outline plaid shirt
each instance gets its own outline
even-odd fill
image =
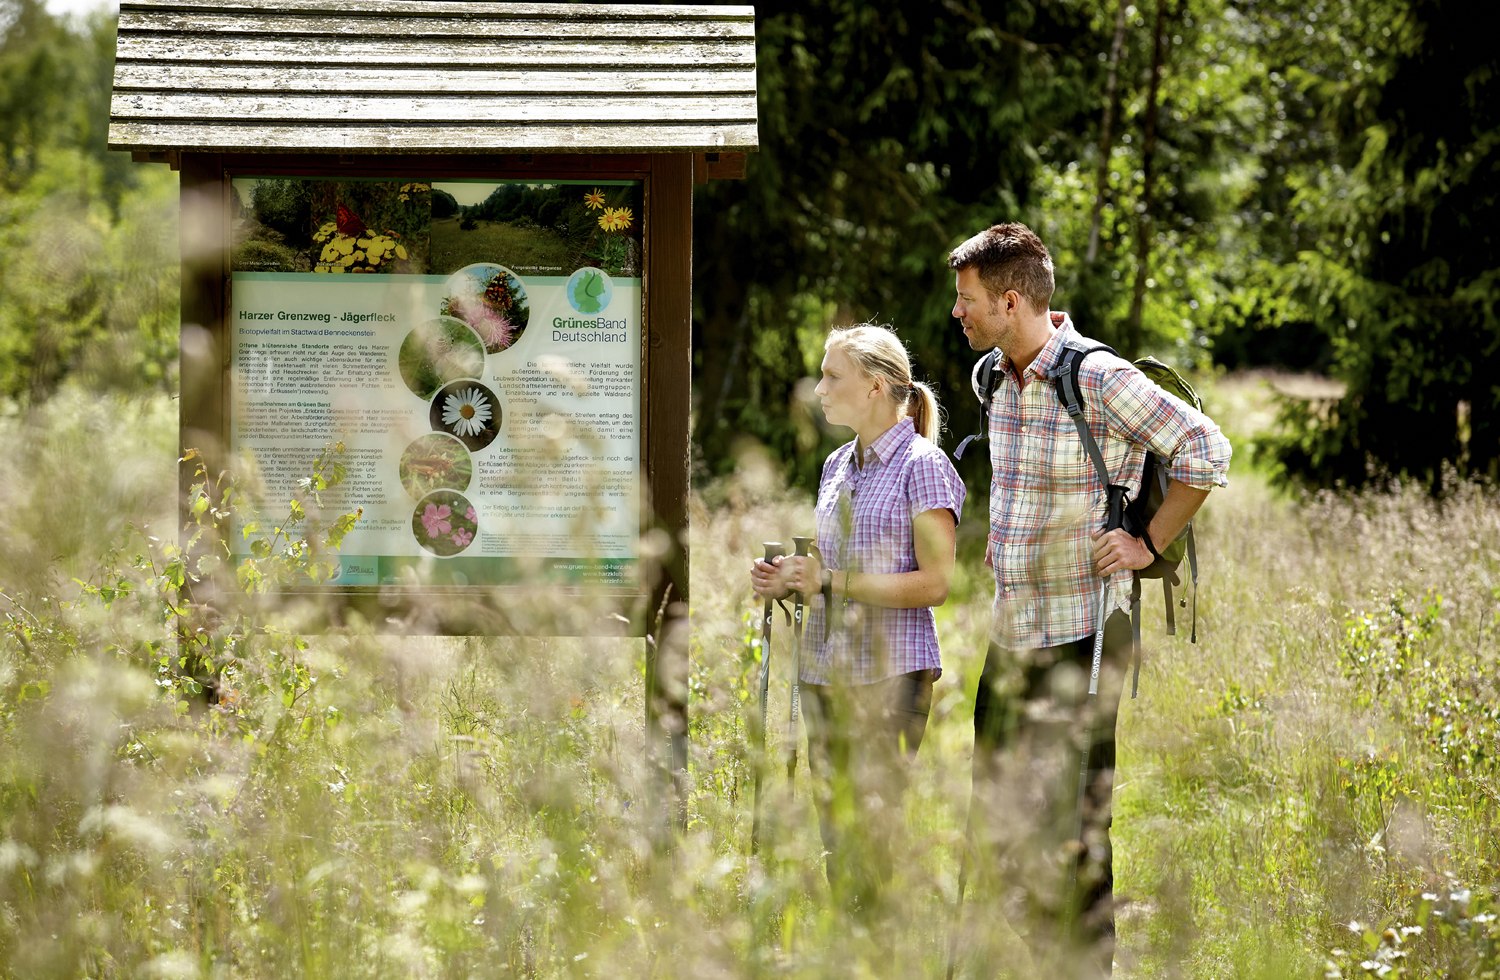
[[[835,450],[824,463],[816,510],[816,542],[825,564],[838,577],[842,570],[878,574],[917,571],[913,529],[913,518],[927,510],[948,509],[958,520],[967,491],[949,459],[935,444],[916,434],[911,420],[905,417],[864,450],[862,466],[854,466],[854,441]],[[902,673],[940,667],[934,612],[931,608],[888,609],[837,599],[833,627],[824,643],[825,610],[822,596],[810,597],[811,609],[804,634],[805,650],[799,676],[804,683],[825,684],[835,681],[867,685]]]
[[[1100,580],[1094,569],[1092,533],[1104,528],[1107,496],[1075,426],[1063,408],[1049,374],[1058,366],[1066,337],[1083,343],[1066,314],[1053,312],[1055,332],[1024,373],[1024,386],[1018,383],[1010,360],[1002,354],[989,419],[989,443],[993,470],[987,560],[996,577],[993,630],[996,641],[1014,650],[1059,646],[1095,632]],[[1085,416],[1115,483],[1127,486],[1130,500],[1138,493],[1145,446],[1168,462],[1168,476],[1199,489],[1226,485],[1231,447],[1214,421],[1158,387],[1127,361],[1102,351],[1083,360],[1078,376]],[[1129,611],[1131,572],[1122,570],[1113,576],[1113,600],[1119,608]]]

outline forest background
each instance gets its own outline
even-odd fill
[[[706,841],[743,839],[744,729],[735,720],[755,654],[732,558],[798,514],[838,433],[821,428],[808,392],[828,326],[872,318],[895,324],[962,436],[978,423],[967,380],[973,357],[952,320],[948,249],[993,221],[1025,220],[1054,250],[1061,307],[1092,337],[1193,370],[1236,440],[1236,504],[1219,504],[1222,648],[1165,685],[1186,707],[1138,751],[1148,778],[1126,802],[1150,833],[1121,873],[1158,901],[1130,952],[1147,975],[1319,969],[1435,975],[1495,967],[1496,789],[1496,478],[1500,476],[1499,54],[1454,0],[1067,0],[1040,2],[810,0],[756,4],[761,144],[742,181],[713,182],[696,191],[694,363],[695,743],[704,867],[731,883],[696,895],[672,938],[715,927],[743,904],[776,906],[776,942],[757,924],[693,954],[710,963],[816,976],[822,963],[881,964],[879,951],[789,897],[811,878],[782,875],[768,892]],[[125,524],[172,513],[130,480],[173,475],[178,313],[177,175],[104,149],[112,75],[113,17],[56,18],[35,0],[0,0],[0,419],[13,466],[5,485],[3,724],[7,745],[50,751],[49,724],[80,738],[64,695],[101,624],[78,611],[99,593]],[[8,750],[0,793],[10,835],[0,842],[0,965],[26,973],[151,964],[159,972],[233,962],[253,974],[351,961],[372,939],[330,929],[335,901],[314,887],[287,900],[277,872],[232,871],[297,815],[236,824],[239,844],[194,824],[188,885],[142,873],[115,892],[72,883],[84,857],[136,867],[132,849],[182,854],[125,819],[171,809],[126,787],[175,785],[152,764],[178,758],[155,737],[200,723],[152,717],[125,736],[90,734],[131,780],[103,776],[97,751],[73,783]],[[448,851],[371,870],[368,883],[311,844],[283,862],[372,904],[372,922],[416,921],[416,943],[381,955],[422,964],[503,961],[548,975],[578,971],[577,951],[660,950],[627,928],[584,915],[591,882],[617,866],[591,855],[607,834],[603,815],[564,828],[559,799],[486,802],[441,752],[414,805],[441,791]],[[584,768],[593,802],[626,824],[628,767],[600,767],[599,732],[635,705],[537,651],[506,668],[481,644],[432,655],[450,677],[521,671],[541,720],[551,696],[564,725],[532,730],[460,684],[373,686],[410,712],[437,705],[446,734],[488,747],[487,768],[509,775],[561,760]],[[334,737],[306,720],[316,683],[291,646],[269,653],[258,689],[247,680],[237,731],[289,739],[275,765],[242,758],[247,784],[370,785],[311,761]],[[522,838],[529,893],[590,925],[517,906],[504,930],[465,913],[517,868],[468,853],[477,812]],[[960,792],[938,779],[920,799],[947,801],[914,830],[951,845]],[[957,752],[966,692],[935,712],[935,753]],[[80,439],[137,451],[108,476],[83,468]],[[193,937],[171,936],[122,908],[143,903],[189,919]],[[1254,813],[1315,832],[1312,843],[1254,837]],[[1253,883],[1208,860],[1258,839]],[[320,692],[367,675],[325,650]],[[396,878],[427,898],[421,917],[388,906]],[[1296,714],[1314,687],[1347,706],[1348,715]],[[1190,726],[1211,733],[1187,765],[1174,738]],[[1333,740],[1324,756],[1286,748],[1288,734]],[[61,928],[73,941],[53,956],[26,941]],[[1281,583],[1292,597],[1277,624],[1260,624]],[[956,616],[943,635],[969,637],[981,616]],[[256,692],[288,702],[261,718],[250,707]],[[646,905],[681,901],[643,886],[627,892]],[[935,890],[952,896],[952,866],[938,862]],[[983,581],[959,584],[968,605],[983,606]],[[935,941],[913,945],[924,969],[941,956]],[[1422,849],[1390,842],[1419,823]],[[1426,967],[1401,958],[1421,939]],[[1276,395],[1245,377],[1276,377]],[[800,935],[824,939],[820,961]],[[192,700],[167,681],[171,705]]]

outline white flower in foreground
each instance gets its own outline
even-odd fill
[[[443,423],[451,427],[455,433],[461,436],[476,436],[483,431],[492,417],[492,410],[484,394],[476,387],[448,395],[444,404],[442,419]]]

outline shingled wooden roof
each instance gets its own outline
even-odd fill
[[[458,153],[572,153],[745,151],[757,146],[754,11],[750,6],[463,2],[451,0],[123,0],[120,9],[109,146],[147,156],[163,152]]]

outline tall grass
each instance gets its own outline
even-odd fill
[[[954,925],[958,846],[967,806],[972,707],[988,613],[989,580],[970,554],[938,622],[946,666],[903,810],[892,818],[906,843],[883,904],[857,915],[829,901],[805,767],[786,779],[786,626],[774,626],[765,832],[758,858],[748,857],[753,756],[747,736],[760,623],[744,574],[766,539],[785,540],[812,527],[810,501],[784,491],[770,462],[749,453],[735,479],[699,487],[692,503],[692,672],[688,828],[667,849],[652,845],[663,818],[643,742],[642,641],[256,634],[245,641],[240,687],[207,706],[148,653],[164,634],[164,616],[136,562],[175,522],[175,420],[165,401],[131,406],[75,391],[0,429],[10,466],[0,481],[0,741],[0,974],[19,977],[132,976],[941,977]],[[1149,589],[1141,696],[1123,707],[1115,829],[1121,975],[1150,977],[1477,976],[1500,961],[1493,905],[1500,851],[1496,608],[1500,605],[1500,511],[1495,494],[1468,487],[1440,506],[1416,491],[1293,498],[1270,488],[1242,459],[1200,518],[1199,644],[1163,637],[1159,597]],[[961,976],[1031,975],[999,895],[976,884],[964,904]],[[101,595],[96,586],[126,580],[134,591]],[[983,526],[980,500],[965,525]]]

